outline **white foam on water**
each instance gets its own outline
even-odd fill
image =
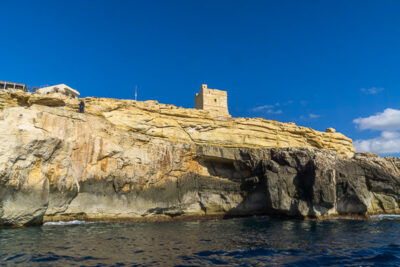
[[[375,215],[369,217],[372,219],[400,219],[400,215],[394,214],[382,214],[380,215]]]
[[[51,222],[47,222],[42,225],[44,226],[52,226],[69,225],[76,225],[83,224],[87,223],[84,221],[75,220],[71,221],[65,221]]]

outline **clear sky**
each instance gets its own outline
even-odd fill
[[[333,127],[353,139],[359,151],[369,150],[382,154],[398,154],[400,148],[400,1],[305,1],[233,1],[194,1],[151,0],[135,1],[70,1],[23,1],[1,0],[0,5],[1,60],[0,69],[0,80],[20,82],[35,86],[64,83],[80,91],[81,95],[118,98],[133,98],[135,84],[139,87],[138,100],[154,100],[188,108],[194,106],[194,96],[203,82],[210,87],[228,91],[230,112],[233,116],[260,117],[311,127],[320,130]]]

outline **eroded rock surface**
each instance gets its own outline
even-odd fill
[[[398,213],[399,180],[398,163],[396,159],[384,159],[368,154],[354,154],[354,148],[350,139],[335,131],[319,132],[311,129],[264,119],[230,118],[219,117],[202,110],[186,109],[160,104],[154,101],[140,102],[94,98],[85,98],[86,110],[84,114],[78,113],[79,101],[59,95],[41,95],[25,93],[0,94],[0,225],[21,225],[41,223],[45,220],[98,219],[161,219],[179,216],[276,214],[305,217],[315,217],[352,214]]]

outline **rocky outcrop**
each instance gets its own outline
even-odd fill
[[[260,198],[265,205],[261,213],[301,217],[315,218],[353,215],[396,214],[400,212],[399,206],[400,200],[400,173],[398,168],[391,159],[380,158],[371,153],[360,153],[349,159],[338,157],[336,153],[331,151],[303,148],[290,148],[284,149],[279,148],[257,151],[250,151],[244,154],[249,158],[252,166],[251,171],[256,177],[245,180],[248,190],[244,190],[247,196],[241,204],[245,207],[258,206]],[[254,194],[259,196],[254,198]]]
[[[351,214],[398,213],[398,165],[396,159],[384,159],[366,154],[355,155],[351,140],[341,134],[331,130],[324,133],[294,125],[259,119],[216,117],[206,111],[180,108],[151,101],[143,102],[93,98],[86,98],[86,113],[78,113],[79,101],[60,95],[43,95],[24,93],[0,94],[0,225],[19,225],[36,224],[48,220],[67,220],[76,219],[99,220],[142,220],[211,215],[228,216],[259,214],[277,214],[302,217],[321,217]]]

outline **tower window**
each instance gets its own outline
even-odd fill
[[[214,99],[214,102],[217,102],[217,99]]]

